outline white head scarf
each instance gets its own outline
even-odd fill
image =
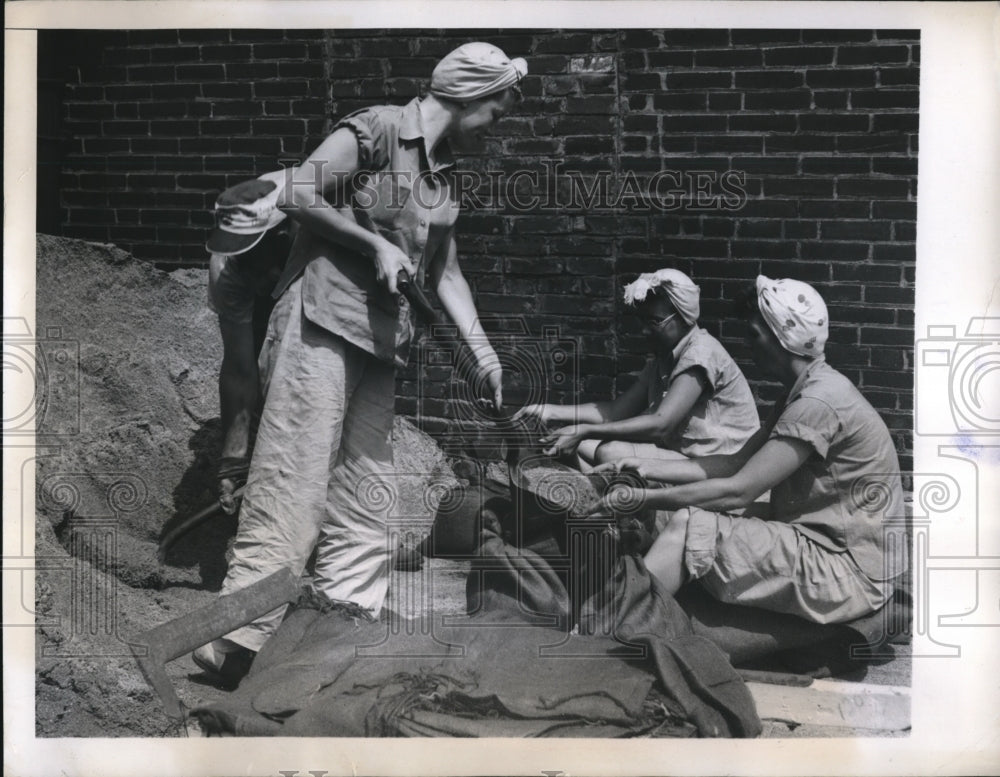
[[[829,334],[829,317],[825,303],[817,291],[806,283],[791,279],[772,280],[760,274],[756,280],[758,303],[763,318],[782,346],[791,353],[807,357],[815,357],[822,354]]]
[[[700,312],[700,288],[696,285],[683,273],[674,269],[662,269],[652,273],[645,273],[624,288],[624,299],[627,304],[634,305],[645,300],[648,293],[658,288],[663,288],[673,306],[682,319],[689,325],[693,325],[698,319]]]
[[[522,58],[509,59],[502,50],[491,44],[483,42],[473,42],[462,45],[445,56],[436,66],[431,77],[430,92],[437,96],[457,101],[470,101],[497,93],[517,84],[527,72],[527,62]]]

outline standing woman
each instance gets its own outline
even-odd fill
[[[313,585],[330,599],[350,602],[378,614],[387,592],[389,550],[385,515],[366,505],[363,495],[393,471],[391,441],[396,367],[405,365],[414,327],[410,310],[397,293],[397,273],[404,271],[418,283],[428,277],[448,314],[475,355],[480,379],[499,410],[502,400],[500,363],[480,324],[469,287],[458,264],[455,237],[459,193],[452,184],[453,153],[481,149],[485,136],[519,99],[518,83],[528,70],[524,59],[511,60],[496,46],[481,42],[464,44],[441,60],[433,71],[429,95],[402,106],[376,106],[349,115],[301,166],[288,173],[283,206],[302,226],[276,293],[281,295],[273,313],[260,362],[266,385],[266,399],[239,520],[239,529],[222,594],[229,594],[285,567],[301,572],[314,546],[317,551]],[[227,683],[237,682],[282,617],[283,607],[195,651],[197,665]]]

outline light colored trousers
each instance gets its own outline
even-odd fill
[[[391,441],[394,401],[394,368],[302,317],[301,279],[284,292],[271,317],[260,364],[265,387],[265,402],[239,518],[239,528],[221,595],[231,593],[285,567],[301,573],[314,547],[317,551],[313,580],[314,587],[332,599],[351,601],[378,614],[387,593],[389,548],[383,486],[393,472]],[[225,636],[251,650],[259,650],[281,622],[284,606]]]

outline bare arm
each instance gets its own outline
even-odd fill
[[[665,489],[645,490],[643,502],[649,508],[674,509],[691,506],[722,511],[744,507],[750,504],[762,494],[785,480],[804,464],[812,452],[812,448],[804,441],[788,438],[775,438],[767,441],[738,472],[728,476],[711,478]]]
[[[683,484],[733,476],[743,468],[755,453],[763,447],[770,435],[770,426],[765,426],[758,430],[735,454],[720,454],[684,460],[656,460],[629,457],[620,461],[599,466],[595,471],[602,472],[629,470],[637,472],[643,479],[671,484]]]
[[[457,326],[462,337],[473,353],[481,371],[490,387],[497,410],[502,406],[502,369],[498,358],[479,320],[471,291],[458,262],[455,238],[453,229],[439,252],[432,260],[429,268],[432,282],[440,300],[449,316]]]
[[[602,424],[617,421],[637,415],[645,408],[648,389],[648,379],[644,373],[627,391],[612,401],[586,403],[574,405],[539,404],[528,406],[519,411],[515,418],[537,416],[543,423],[588,424]]]
[[[280,205],[287,213],[304,227],[322,237],[373,259],[379,281],[385,284],[391,293],[396,293],[396,277],[399,270],[404,269],[411,275],[414,271],[413,262],[406,254],[380,236],[358,225],[349,211],[343,212],[326,201],[325,194],[330,191],[343,191],[360,166],[356,135],[348,129],[342,128],[330,135],[300,166],[293,168]]]
[[[707,379],[700,371],[684,372],[674,381],[655,412],[598,424],[586,423],[565,427],[539,441],[548,447],[545,452],[549,455],[559,455],[572,453],[584,439],[621,440],[651,442],[661,439],[675,429],[688,415],[702,393],[708,389]]]

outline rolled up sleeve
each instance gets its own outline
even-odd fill
[[[811,446],[821,458],[826,459],[831,443],[835,438],[840,426],[837,416],[833,409],[823,401],[807,397],[800,397],[786,407],[772,429],[771,438],[789,438],[799,440]]]

